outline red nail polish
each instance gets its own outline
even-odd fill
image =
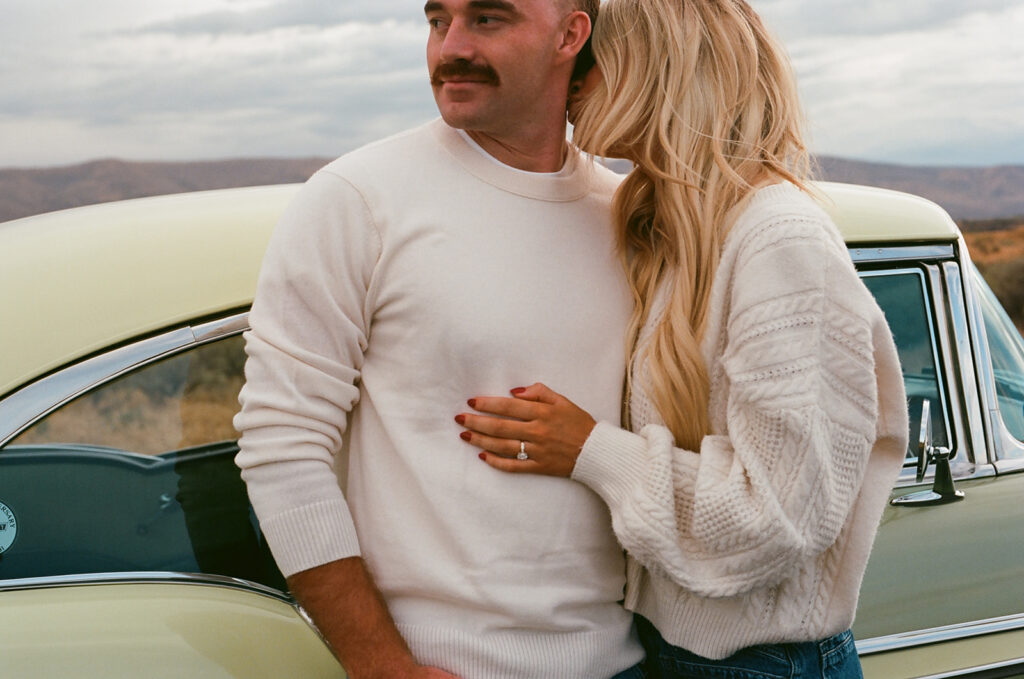
[[[459,437],[466,441],[470,441],[471,440],[471,436],[470,432],[462,432]]]
[[[482,460],[486,460],[486,453],[482,452],[477,456]]]
[[[522,387],[518,387],[510,390],[512,394],[517,395],[522,393],[526,391],[526,388]]]
[[[455,416],[455,420],[459,425],[463,425],[465,422],[465,415],[461,414]]]
[[[475,408],[476,404],[476,399],[474,398],[470,398],[472,399],[468,399],[467,403],[471,408]]]

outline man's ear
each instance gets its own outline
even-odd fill
[[[574,11],[565,18],[564,29],[562,33],[562,42],[558,49],[559,52],[573,59],[583,48],[591,34],[592,28],[589,16],[584,11]]]

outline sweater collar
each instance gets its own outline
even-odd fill
[[[555,202],[573,201],[582,198],[591,191],[591,167],[578,150],[570,146],[564,172],[556,174],[524,172],[503,164],[483,155],[480,150],[472,146],[454,129],[439,118],[430,124],[434,136],[442,147],[465,169],[480,180],[507,192],[533,199]]]

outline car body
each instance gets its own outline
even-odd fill
[[[70,676],[87,677],[344,677],[328,649],[288,594],[260,533],[232,459],[237,447],[231,423],[242,378],[242,333],[268,235],[297,186],[277,186],[192,193],[78,208],[0,225],[0,468],[0,677]],[[915,473],[921,450],[948,449],[951,477],[966,497],[939,504],[890,506],[884,515],[863,587],[855,633],[867,677],[1010,676],[1024,672],[1024,346],[970,261],[963,239],[944,210],[920,198],[881,189],[822,183],[819,199],[839,224],[863,279],[886,311],[900,350],[912,412],[910,430],[919,429],[922,403],[930,403],[929,444],[911,449],[894,498],[929,489],[942,462]]]

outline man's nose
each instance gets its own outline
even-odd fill
[[[472,61],[475,56],[475,47],[473,37],[464,22],[460,20],[455,20],[449,26],[441,43],[440,57],[443,62],[450,63],[456,60]]]

